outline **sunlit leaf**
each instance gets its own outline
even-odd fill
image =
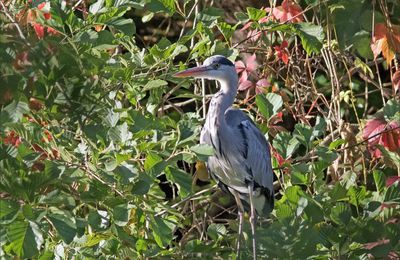
[[[29,258],[33,257],[37,255],[41,246],[44,241],[42,233],[36,223],[29,221],[16,221],[12,223],[7,227],[7,235],[10,242],[11,242],[10,246],[13,252],[18,256],[25,258]]]

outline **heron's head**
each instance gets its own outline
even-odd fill
[[[237,81],[238,76],[233,63],[228,59],[221,55],[216,55],[208,58],[204,61],[203,65],[185,70],[174,74],[175,77],[183,78],[184,77],[205,78],[207,79],[223,81]]]

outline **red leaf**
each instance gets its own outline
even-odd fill
[[[34,171],[39,171],[39,172],[44,170],[45,166],[42,162],[36,162],[32,165],[31,170]]]
[[[364,246],[365,249],[370,250],[378,246],[383,245],[390,243],[390,240],[388,239],[383,239],[379,240],[375,242],[365,243]]]
[[[44,13],[44,18],[47,20],[51,19],[51,14],[49,13]]]
[[[238,91],[239,89],[239,91],[243,91],[248,89],[254,86],[253,82],[249,81],[250,80],[246,80],[242,82],[239,81]]]
[[[41,138],[41,141],[44,142],[48,143],[49,142],[53,140],[53,138],[50,132],[46,129],[45,129],[43,133],[44,133],[44,137]]]
[[[44,106],[42,102],[35,98],[30,98],[29,101],[29,108],[33,110],[37,111],[43,108]]]
[[[236,62],[235,63],[235,68],[237,73],[241,73],[242,71],[246,70],[246,66],[242,61],[238,61]]]
[[[391,28],[388,29],[385,24],[381,23],[376,23],[374,29],[374,34],[372,38],[371,49],[373,52],[375,60],[380,53],[381,53],[386,60],[389,65],[393,59],[396,52],[400,51],[400,27],[392,25]]]
[[[22,143],[21,139],[17,134],[15,131],[9,131],[7,135],[3,140],[4,144],[9,145],[13,145],[11,146],[17,147]]]
[[[287,47],[288,47],[288,43],[287,41],[283,41],[280,46],[274,46],[275,54],[278,58],[279,59],[281,60],[287,65],[289,61],[289,53]]]
[[[257,65],[255,53],[247,58],[246,59],[245,63],[241,61],[239,61],[235,62],[235,66],[237,74],[241,74],[239,78],[239,85],[238,90],[241,91],[246,90],[254,86],[254,83],[249,80],[248,81],[248,76],[255,71],[258,65]]]
[[[59,34],[59,32],[53,28],[51,27],[47,27],[47,31],[49,34],[54,36]]]
[[[30,65],[32,65],[31,64],[28,59],[28,52],[26,51],[24,51],[17,54],[13,63],[13,65],[14,69],[18,70],[22,70],[26,67]]]
[[[240,31],[243,31],[249,28],[253,23],[253,21],[249,21],[251,22],[247,22]]]
[[[386,187],[388,187],[394,184],[395,182],[400,180],[400,176],[390,176],[390,177],[386,179]]]
[[[36,34],[39,39],[42,39],[44,36],[44,26],[43,26],[40,24],[36,23],[32,23],[33,26]]]
[[[269,80],[264,78],[259,80],[256,83],[256,94],[259,94],[264,92],[265,90],[265,88],[269,87],[271,84]]]
[[[273,14],[276,19],[283,23],[285,22],[289,22],[296,23],[303,21],[303,16],[302,18],[301,14],[303,11],[301,7],[297,4],[291,0],[284,0],[281,6],[278,6],[272,10]]]
[[[364,129],[363,133],[363,137],[368,143],[368,148],[374,157],[379,158],[382,154],[380,150],[375,146],[378,144],[383,146],[390,151],[397,151],[400,147],[400,126],[398,122],[394,121],[388,123],[384,120],[380,119],[373,119],[368,121]]]
[[[271,151],[274,158],[277,160],[279,168],[280,167],[282,167],[286,161],[273,147],[271,147]]]
[[[53,148],[52,150],[51,157],[55,158],[56,159],[60,159],[60,155],[59,151]]]
[[[34,151],[41,154],[39,158],[39,160],[46,160],[44,159],[48,158],[48,156],[45,150],[42,148],[37,144],[32,144],[32,147]]]
[[[50,2],[43,2],[38,5],[38,9],[42,11],[43,14],[45,19],[47,20],[51,19],[50,8]]]
[[[385,126],[386,123],[387,122],[382,119],[372,119],[367,122],[364,128],[363,134],[363,138],[366,139],[368,139],[368,143],[372,144],[376,144],[378,142],[379,136],[380,135],[376,135],[383,130]]]
[[[246,70],[250,73],[254,71],[258,66],[256,60],[256,55],[254,54],[246,58]]]

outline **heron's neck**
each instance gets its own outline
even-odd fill
[[[207,120],[210,128],[223,128],[227,127],[225,119],[225,112],[233,103],[236,95],[238,82],[237,77],[230,80],[219,80],[220,86],[220,91],[215,94],[212,99],[210,104],[209,111],[207,116]]]

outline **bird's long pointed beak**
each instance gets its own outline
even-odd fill
[[[185,70],[174,74],[173,76],[178,78],[191,77],[201,76],[202,74],[210,69],[209,66],[198,66],[200,67],[196,67]]]

